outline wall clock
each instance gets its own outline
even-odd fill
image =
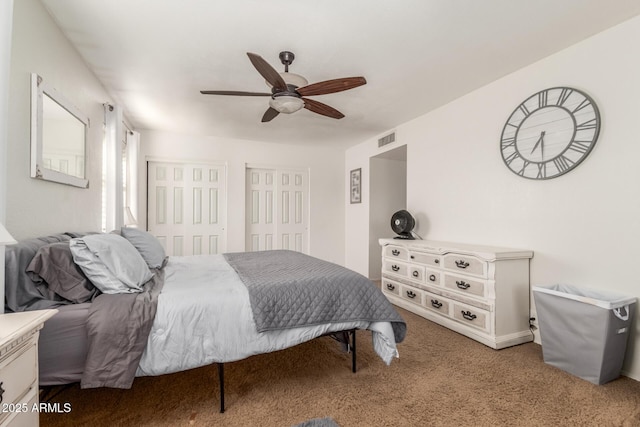
[[[504,163],[514,173],[525,178],[539,180],[554,178],[573,170],[589,155],[596,143],[600,129],[600,115],[597,106],[591,97],[579,90],[567,87],[556,87],[543,90],[529,97],[516,108],[507,120],[502,132],[500,149]]]

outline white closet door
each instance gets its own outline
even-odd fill
[[[278,249],[290,249],[308,254],[308,200],[309,196],[308,171],[300,170],[253,168],[247,168],[246,181],[247,185],[246,198],[246,250],[251,251]]]
[[[226,249],[226,194],[225,165],[178,163],[148,162],[148,231],[159,239],[170,256],[209,254],[223,253]]]

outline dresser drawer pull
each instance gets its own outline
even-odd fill
[[[393,291],[395,289],[395,285],[391,284],[392,283],[387,283],[386,286],[387,289],[391,291]]]
[[[440,260],[439,259],[435,259],[434,262],[435,264],[439,264],[440,262]]]
[[[465,269],[466,268],[470,265],[469,263],[463,260],[458,260],[456,261],[455,262],[456,266],[459,268]]]
[[[413,255],[410,256],[411,259],[415,259],[415,256]]]
[[[467,320],[473,321],[477,316],[469,311],[466,311],[462,310],[461,312],[463,317]]]
[[[456,281],[456,283],[457,287],[464,290],[468,289],[471,285],[470,284],[465,282],[466,281]]]
[[[391,252],[393,256],[398,256],[400,253],[400,251],[395,249],[394,248]]]
[[[435,308],[440,309],[443,305],[442,303],[437,300],[433,300],[432,298],[431,303],[431,305]]]
[[[395,272],[399,271],[400,267],[396,265],[392,265],[391,267],[394,272]]]
[[[432,273],[429,277],[429,279],[431,282],[435,282],[436,280],[436,276],[433,274]]]
[[[415,278],[419,277],[419,272],[414,270],[412,273],[413,277],[417,277]]]
[[[406,291],[406,293],[407,297],[412,299],[416,297],[416,294],[412,291]]]

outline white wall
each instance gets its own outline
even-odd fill
[[[7,176],[6,171],[7,161],[6,156],[8,128],[8,104],[9,82],[12,30],[13,0],[7,0],[5,1],[0,1],[0,223],[5,224]],[[4,295],[5,283],[4,271],[5,263],[4,264],[5,251],[4,246],[0,246],[0,269],[3,273],[0,276],[0,295]],[[0,307],[0,313],[4,313],[4,303]]]
[[[532,285],[562,283],[614,291],[640,298],[640,280],[635,267],[640,256],[640,200],[637,189],[640,180],[638,128],[640,117],[640,56],[635,54],[640,36],[640,16],[624,23],[492,83],[432,112],[396,128],[398,144],[407,143],[408,210],[418,217],[416,232],[427,239],[486,244],[532,249],[535,254],[531,264],[531,281]],[[553,86],[570,86],[583,90],[592,96],[600,109],[602,120],[600,138],[588,158],[573,171],[556,179],[535,181],[520,178],[506,168],[501,158],[499,147],[500,134],[505,121],[517,105],[533,93]],[[365,189],[362,207],[346,205],[347,266],[359,271],[366,271],[367,258],[358,254],[368,250],[365,221],[368,199]],[[345,170],[363,166],[364,186],[368,188],[368,158],[379,153],[374,139],[347,150]],[[624,371],[627,375],[640,380],[640,314],[631,333]]]
[[[12,32],[13,0],[9,0],[0,2],[0,223],[5,223],[5,215],[7,180],[6,167],[7,163],[6,158],[8,130],[8,105],[10,81],[9,79],[10,73],[11,46]],[[3,256],[0,262],[3,262],[4,258]]]
[[[140,131],[141,148],[140,155],[140,172],[141,192],[139,196],[139,222],[141,228],[146,228],[146,160],[152,158],[177,161],[210,162],[225,163],[227,167],[227,252],[243,251],[245,247],[245,165],[304,168],[309,168],[310,194],[310,255],[343,265],[344,261],[344,220],[343,189],[344,153],[336,149],[319,147],[265,143],[254,141],[214,138],[206,138],[155,131]]]
[[[20,239],[66,231],[99,231],[101,224],[101,180],[104,113],[102,104],[111,100],[100,83],[62,33],[38,0],[21,0],[14,3],[14,10],[9,99],[10,103],[7,152],[7,174],[9,178],[6,199],[6,227],[16,239]],[[90,118],[91,125],[88,132],[86,170],[90,184],[88,190],[30,178],[30,75],[33,71],[38,74]]]

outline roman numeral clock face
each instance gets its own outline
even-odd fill
[[[585,159],[594,147],[598,137],[600,128],[600,116],[597,106],[589,96],[578,90],[566,87],[559,87],[543,90],[533,95],[520,104],[511,115],[504,126],[501,139],[501,151],[504,162],[509,169],[521,177],[540,180],[554,178],[569,172]]]

